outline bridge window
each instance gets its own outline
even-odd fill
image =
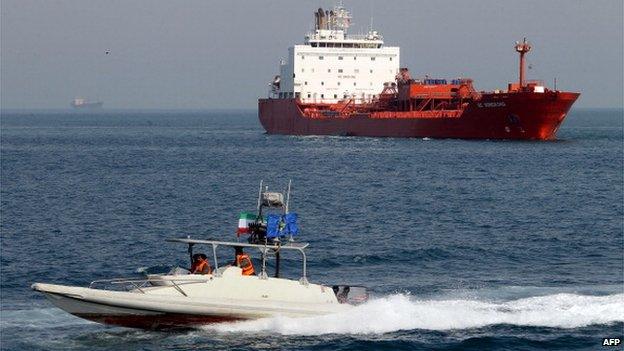
[[[337,82],[337,85],[340,86],[342,84],[339,82]]]
[[[302,73],[306,71],[305,70],[303,67],[301,70]]]
[[[356,82],[354,82],[353,85],[356,86]]]
[[[321,81],[321,85],[324,85],[324,83],[325,82]]]
[[[311,94],[309,92],[307,95],[308,98],[311,98]]]
[[[354,72],[355,73],[359,73],[359,69],[355,69]]]
[[[337,97],[337,94],[334,94],[334,99],[338,98]]]
[[[324,56],[319,56],[319,60],[324,60]]]
[[[376,58],[374,56],[370,58],[372,60],[370,61],[375,61]]]
[[[338,60],[343,60],[343,57],[342,56],[338,56]]]
[[[330,73],[331,73],[331,69],[328,69],[327,72]]]
[[[372,75],[373,71],[371,68],[369,71]]]
[[[324,98],[324,94],[321,94],[321,98]]]
[[[392,61],[393,59],[393,57],[389,57],[389,61]]]
[[[338,73],[343,73],[343,69],[338,69]]]
[[[305,80],[304,85],[308,85],[308,82],[306,81]]]

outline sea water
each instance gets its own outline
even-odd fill
[[[1,276],[0,347],[5,350],[309,349],[313,350],[522,349],[600,349],[604,338],[622,338],[624,325],[623,210],[623,110],[573,110],[553,142],[483,141],[265,135],[253,111],[61,111],[1,112]],[[262,178],[274,190],[283,190],[292,178],[291,210],[299,213],[302,232],[298,240],[310,242],[308,268],[310,282],[360,284],[372,289],[371,301],[341,314],[298,319],[280,317],[230,324],[217,324],[183,332],[167,333],[104,326],[77,318],[57,309],[29,287],[34,281],[87,286],[92,280],[126,276],[138,277],[148,267],[189,266],[185,245],[164,242],[168,237],[186,237],[234,240],[239,211],[254,211],[258,187]],[[283,255],[282,273],[297,279],[301,268],[297,255]]]

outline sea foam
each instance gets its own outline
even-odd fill
[[[582,327],[594,324],[608,324],[616,322],[624,322],[624,293],[604,296],[593,296],[561,293],[550,295],[524,298],[500,303],[486,301],[457,299],[438,300],[434,299],[422,300],[402,294],[398,294],[372,300],[343,313],[315,317],[299,318],[276,317],[244,322],[216,324],[204,328],[208,330],[226,333],[233,332],[267,332],[288,335],[353,334],[375,334],[415,329],[434,330],[468,329],[500,324],[543,327],[566,328]]]

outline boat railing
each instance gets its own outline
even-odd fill
[[[262,270],[259,275],[263,280],[268,278],[266,271],[266,259],[270,251],[277,252],[281,250],[292,250],[297,251],[301,254],[302,260],[302,276],[300,280],[301,284],[308,285],[307,274],[307,258],[304,250],[308,247],[309,243],[299,242],[294,242],[263,244],[252,244],[240,242],[227,242],[212,240],[199,240],[188,237],[186,238],[176,238],[166,239],[170,242],[175,242],[184,243],[189,245],[188,252],[192,254],[192,249],[193,245],[198,244],[210,245],[212,247],[215,273],[219,276],[219,262],[217,254],[217,248],[220,246],[249,248],[256,248],[261,252]]]
[[[152,278],[140,279],[117,278],[97,280],[92,281],[89,285],[89,288],[93,289],[97,289],[97,286],[123,286],[126,291],[131,290],[135,290],[141,293],[145,294],[145,288],[153,286],[152,282],[164,283],[162,282],[168,283],[184,296],[188,296],[180,287],[180,285],[194,283],[203,283],[208,282],[211,278],[201,279],[193,279],[181,277],[181,278],[158,277],[157,279]]]

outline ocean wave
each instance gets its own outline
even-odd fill
[[[24,309],[18,310],[4,310],[1,312],[0,325],[0,329],[11,328],[23,328],[44,329],[71,326],[76,325],[95,324],[92,322],[78,318],[58,309],[53,307],[47,308]]]
[[[218,324],[204,327],[205,330],[227,333],[271,332],[286,335],[359,334],[377,334],[416,329],[429,330],[447,330],[468,329],[503,324],[522,326],[562,328],[575,328],[598,324],[609,324],[617,322],[624,322],[624,293],[604,296],[595,296],[560,293],[551,295],[531,297],[503,302],[457,299],[435,300],[436,299],[422,300],[402,294],[397,294],[373,300],[342,313],[315,317],[301,318],[276,317],[244,322]]]

